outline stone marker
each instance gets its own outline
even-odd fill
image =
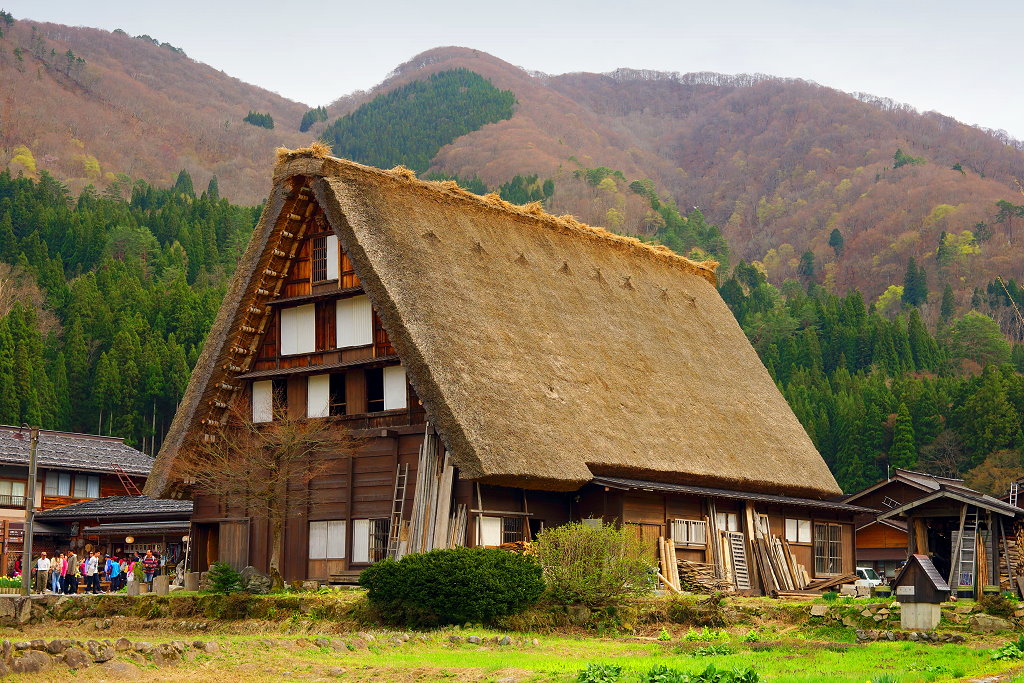
[[[169,575],[158,575],[153,578],[152,586],[153,592],[157,595],[166,595],[169,593],[170,577]]]
[[[186,572],[184,578],[184,589],[187,591],[197,592],[200,588],[200,584],[201,574],[198,572]]]

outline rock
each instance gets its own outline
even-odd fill
[[[108,645],[101,645],[93,655],[93,661],[97,663],[103,663],[115,658],[116,652],[112,646]]]
[[[480,644],[481,642],[481,638],[477,636],[470,636],[466,639],[467,643],[474,644]]]
[[[841,623],[845,626],[849,628],[854,628],[860,623],[856,619],[850,616],[844,616]]]
[[[885,616],[880,614],[875,614],[873,618],[876,622],[879,622],[885,619]]]
[[[35,650],[46,651],[47,647],[46,641],[42,639],[35,639],[30,642],[30,647]]]
[[[112,678],[124,680],[133,680],[138,672],[138,667],[131,663],[123,661],[112,660],[100,665],[103,672]]]
[[[810,615],[813,617],[823,617],[827,615],[829,611],[829,607],[826,605],[812,605],[810,609]]]
[[[567,610],[570,622],[578,625],[586,623],[591,615],[591,610],[584,605],[571,605],[566,608]]]
[[[46,650],[49,654],[56,655],[61,653],[71,647],[71,641],[64,639],[55,639],[47,643]]]
[[[531,644],[534,646],[538,646],[541,644],[540,643],[539,639],[535,638],[534,637],[531,641]]]
[[[24,652],[21,657],[14,657],[11,661],[11,670],[16,674],[21,673],[25,674],[40,673],[49,670],[53,665],[53,659],[49,654],[36,650],[29,650]]]
[[[325,638],[317,638],[313,640],[313,645],[319,648],[329,648],[331,644],[329,640]]]
[[[180,659],[180,653],[174,648],[168,644],[163,644],[154,648],[152,654],[154,663],[158,666],[168,666],[177,664]]]
[[[885,616],[890,614],[890,611],[886,609],[881,609],[877,611],[877,615],[878,614]]]
[[[1019,618],[1024,617],[1024,608],[1020,607],[1014,609],[1013,615],[1015,618]]]
[[[451,635],[447,637],[450,642],[458,644],[463,642],[463,638],[457,635]]]
[[[69,668],[76,669],[84,668],[90,664],[92,660],[86,651],[76,647],[66,650],[63,654],[63,661]]]
[[[132,646],[132,650],[141,654],[149,654],[153,652],[153,645],[148,642],[144,642],[140,641],[133,644]]]
[[[1013,624],[1006,619],[990,615],[978,613],[972,616],[967,624],[973,633],[989,634],[1001,631],[1006,631],[1013,630]]]
[[[888,605],[890,610],[900,609],[901,605],[898,601],[894,601]]]
[[[974,610],[974,606],[969,604],[961,604],[963,605],[958,605],[954,608],[954,612],[958,614],[971,614]]]
[[[114,649],[118,652],[122,652],[127,651],[132,649],[132,643],[127,639],[122,637],[117,640],[114,644]]]
[[[908,640],[912,641],[916,641],[915,642],[919,640],[919,634],[916,632],[912,632],[908,634]]]
[[[112,621],[109,619],[105,619],[95,623],[95,628],[98,630],[106,630],[112,627]]]
[[[393,645],[397,646],[401,646],[404,642],[401,638],[395,637],[391,637],[388,642]]]
[[[11,674],[11,672],[7,665],[5,660],[0,659],[0,680],[5,680],[7,676]]]
[[[503,636],[498,642],[498,645],[503,646],[507,646],[511,644],[511,638],[507,635]]]
[[[890,641],[894,641],[898,639],[896,634],[892,631],[885,631],[884,633],[884,637],[885,639]]]
[[[0,658],[4,661],[9,660],[12,650],[12,645],[11,641],[4,639],[0,645]]]
[[[306,648],[312,646],[309,640],[305,638],[300,638],[295,640],[295,644],[297,647]]]
[[[13,643],[13,647],[15,651],[22,651],[31,649],[31,643],[27,641],[19,641]]]
[[[320,582],[315,580],[305,580],[301,582],[301,590],[310,592],[314,592],[320,589]]]
[[[240,572],[243,590],[252,594],[265,594],[269,592],[272,587],[273,583],[269,576],[261,573],[252,566],[247,566]]]
[[[329,677],[336,678],[340,678],[344,677],[346,673],[346,669],[342,667],[329,667],[324,673]]]
[[[863,610],[860,614],[862,615],[861,616],[869,618],[873,616],[873,613],[870,608]]]
[[[966,640],[965,636],[958,634],[952,634],[950,637],[948,642],[953,643],[964,643]]]
[[[348,649],[353,650],[364,650],[368,649],[367,642],[361,638],[356,638],[348,641]]]
[[[205,641],[197,640],[192,643],[192,647],[195,649],[208,654],[213,654],[219,652],[219,646],[217,642],[213,641]]]

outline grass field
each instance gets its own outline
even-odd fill
[[[101,633],[94,630],[92,624],[35,626],[19,632],[0,630],[0,638],[19,640],[37,638],[127,638],[155,643],[176,639],[189,642],[197,637],[218,642],[222,650],[212,655],[197,653],[172,666],[158,667],[149,662],[122,657],[139,667],[114,678],[136,680],[270,681],[313,680],[485,682],[573,681],[588,663],[613,664],[622,668],[621,681],[643,681],[649,669],[660,664],[687,673],[701,672],[710,665],[720,669],[751,666],[764,681],[783,682],[860,683],[883,680],[910,683],[921,681],[1013,681],[1021,662],[991,660],[992,647],[1006,642],[998,638],[985,642],[935,645],[911,642],[856,643],[819,640],[812,634],[796,637],[738,629],[730,631],[677,631],[669,640],[629,637],[562,636],[451,629],[403,635],[392,631],[367,634],[307,633],[284,636],[279,630],[246,634],[221,632],[200,634],[179,632],[172,624],[139,624],[118,620],[114,627]],[[74,673],[74,680],[112,680],[110,669],[94,665]],[[71,674],[65,669],[34,676],[11,676],[12,681],[60,680]],[[510,635],[513,643],[505,646],[494,643],[492,637]],[[482,645],[464,642],[468,634],[484,638]],[[320,636],[330,641],[319,648],[312,642]],[[461,642],[452,642],[450,636],[460,636]]]

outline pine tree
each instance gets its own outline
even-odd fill
[[[956,425],[965,445],[971,454],[971,466],[978,465],[987,454],[1000,449],[1016,447],[1022,443],[1021,422],[1020,415],[1009,402],[1001,373],[996,366],[987,366],[983,372],[976,390],[960,406],[956,412]]]
[[[217,176],[213,175],[210,180],[208,186],[206,193],[211,202],[216,202],[220,200],[219,187]]]
[[[955,298],[952,287],[948,284],[944,287],[940,310],[940,317],[943,322],[947,322],[952,319],[955,311]]]
[[[842,256],[844,249],[844,238],[838,228],[834,228],[830,234],[829,241],[829,246],[833,248],[835,256],[837,260]]]
[[[909,411],[905,403],[901,403],[897,414],[894,428],[892,445],[889,450],[889,463],[892,468],[913,469],[917,461],[917,451],[915,443],[913,424]]]
[[[925,303],[928,297],[927,280],[927,274],[923,267],[919,268],[914,257],[909,258],[903,281],[904,287],[902,298],[903,303],[910,306],[918,307]]]

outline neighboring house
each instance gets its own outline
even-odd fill
[[[153,463],[153,458],[129,446],[120,438],[44,430],[40,430],[37,448],[37,482],[32,499],[36,510],[41,511],[104,497],[138,493],[145,482]],[[0,536],[4,540],[0,552],[0,569],[5,575],[22,549],[24,510],[29,493],[27,489],[30,438],[28,429],[0,425]],[[63,540],[61,530],[40,522],[36,529],[35,549],[52,551]]]
[[[1014,581],[1017,567],[1007,568],[1007,557],[1016,554],[1008,549],[1007,541],[1015,536],[1016,526],[1024,516],[1024,509],[966,487],[961,479],[945,478],[895,468],[889,478],[846,498],[845,502],[877,509],[878,514],[858,518],[857,543],[857,561],[859,566],[873,566],[878,573],[893,576],[896,568],[912,553],[927,554],[953,590],[963,595],[972,595],[985,586],[999,586],[1002,577],[1009,584],[1003,587],[1017,591]]]
[[[90,500],[41,512],[36,515],[36,520],[50,527],[60,528],[72,547],[93,550],[102,550],[105,554],[119,557],[133,553],[145,554],[148,549],[157,553],[169,564],[176,564],[184,555],[193,507],[192,501],[154,499],[141,495],[129,496],[114,496]]]
[[[659,535],[674,539],[678,557],[741,568],[732,578],[741,589],[759,590],[750,541],[756,526],[787,539],[794,555],[812,577],[840,576],[854,570],[854,515],[865,508],[842,503],[833,477],[716,290],[713,267],[596,228],[464,192],[452,183],[430,183],[345,161],[299,154],[275,168],[275,186],[213,326],[146,489],[148,496],[192,496],[174,465],[180,451],[213,442],[231,404],[246,406],[255,422],[271,422],[276,395],[293,417],[326,418],[369,439],[356,456],[334,458],[331,472],[310,483],[319,500],[285,528],[282,573],[286,579],[344,580],[384,556],[454,545],[495,545],[530,539],[545,527],[586,519],[626,524],[653,546]],[[226,500],[197,496],[193,523],[199,569],[216,560],[267,570],[269,554],[268,525]]]

